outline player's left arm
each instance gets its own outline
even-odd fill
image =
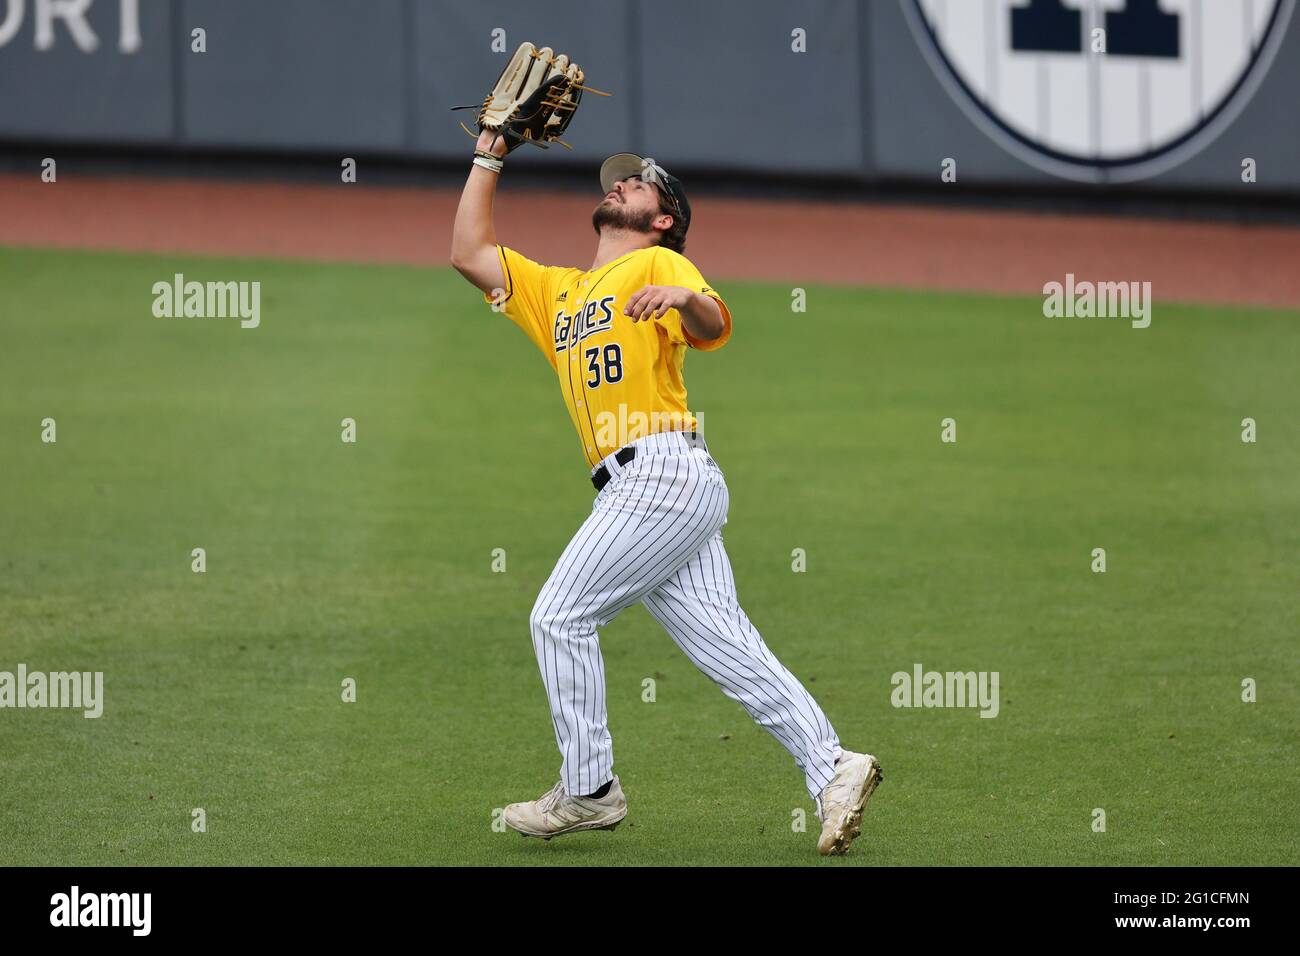
[[[701,342],[716,341],[725,332],[725,322],[719,303],[712,297],[683,286],[647,285],[633,294],[624,309],[624,314],[631,317],[634,322],[644,320],[656,320],[663,317],[670,309],[677,309],[681,316],[685,331],[694,339]]]

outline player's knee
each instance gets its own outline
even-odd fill
[[[535,639],[542,638],[555,638],[559,632],[559,618],[545,590],[538,598],[529,616],[530,631]]]
[[[530,629],[534,639],[542,639],[557,640],[574,631],[577,615],[574,610],[555,600],[554,596],[544,591],[539,596],[529,616]]]

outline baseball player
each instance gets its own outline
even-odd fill
[[[534,342],[555,374],[597,494],[591,512],[562,553],[530,612],[531,633],[561,755],[560,781],[539,799],[506,806],[503,820],[521,834],[546,838],[583,830],[615,828],[628,812],[614,764],[598,630],[629,605],[642,602],[694,664],[787,749],[802,772],[822,825],[818,848],[823,855],[843,854],[859,832],[861,813],[882,775],[873,755],[843,751],[828,718],[804,687],[773,655],[741,607],[720,530],[728,518],[728,488],[689,411],[683,373],[687,349],[709,352],[722,348],[732,333],[732,318],[722,298],[682,253],[692,214],[681,182],[655,163],[628,152],[610,156],[599,169],[603,196],[591,217],[599,240],[589,269],[543,266],[496,241],[492,205],[508,146],[494,131],[483,130],[455,218],[451,263]]]

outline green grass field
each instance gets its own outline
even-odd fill
[[[773,649],[820,700],[846,745],[878,754],[887,773],[850,857],[823,862],[802,780],[783,750],[692,666],[639,606],[602,633],[617,765],[631,804],[628,826],[544,843],[493,830],[493,809],[549,789],[559,767],[526,615],[556,556],[589,509],[593,491],[549,368],[522,334],[448,270],[0,250],[0,670],[103,670],[106,712],[96,721],[69,710],[0,710],[0,864],[1084,864],[1297,864],[1300,571],[1300,314],[1160,304],[1146,331],[1120,320],[1043,318],[1041,300],[810,287],[806,314],[791,314],[789,287],[722,283],[737,329],[724,351],[687,358],[691,395],[733,493],[726,538],[746,609]],[[150,286],[179,270],[188,278],[262,281],[262,327],[241,331],[236,320],[155,319]],[[891,707],[891,674],[919,664],[937,671],[999,671],[1001,713]],[[957,419],[958,443],[940,443],[942,418]],[[342,418],[357,420],[357,444],[340,442]],[[206,548],[207,573],[191,573],[192,548]],[[1258,443],[1240,441],[1245,416],[1258,421]],[[806,549],[807,573],[791,573],[791,549]],[[57,420],[57,444],[41,443],[43,418]],[[1095,547],[1107,549],[1107,573],[1089,571]],[[507,573],[491,573],[492,549],[506,549]],[[341,702],[343,678],[356,678],[358,702]],[[643,678],[657,678],[657,702],[641,702]],[[191,809],[206,810],[207,833],[191,832]],[[810,832],[792,832],[793,810],[807,810]],[[1246,677],[1258,681],[1258,702],[1240,700]],[[1105,809],[1106,832],[1093,832],[1093,808]]]

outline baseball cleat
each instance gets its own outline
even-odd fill
[[[822,828],[817,850],[823,855],[845,855],[852,841],[860,835],[862,814],[872,793],[883,778],[879,764],[873,755],[843,751],[834,776],[820,796],[819,805]]]
[[[558,783],[538,800],[511,804],[504,809],[503,818],[507,825],[522,835],[538,837],[547,840],[560,835],[587,830],[614,830],[627,814],[627,804],[618,777],[614,776],[609,792],[603,798],[575,797],[566,794],[562,783]]]

